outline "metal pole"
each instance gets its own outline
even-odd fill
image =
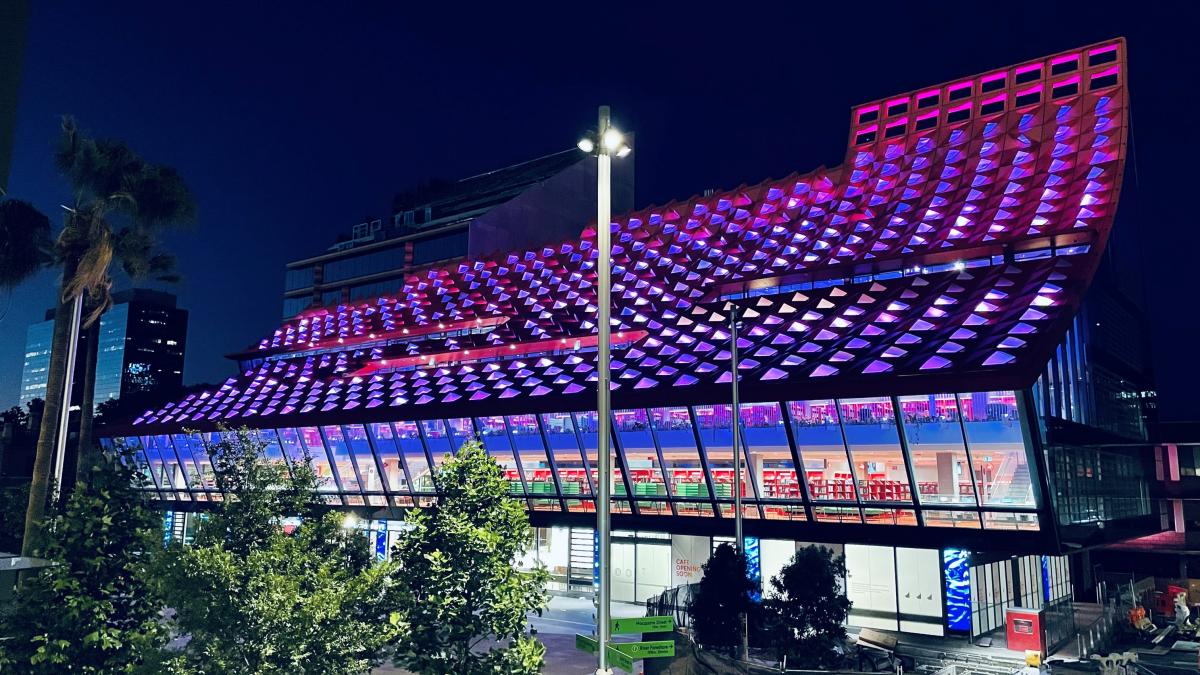
[[[742,494],[742,447],[740,423],[738,333],[739,316],[737,304],[729,302],[730,349],[731,361],[731,421],[734,464],[735,539],[737,552],[744,557],[745,551],[743,529]],[[739,616],[740,648],[740,655],[743,660],[748,658],[748,624],[746,614],[741,612]]]
[[[72,317],[66,363],[66,371],[63,387],[63,403],[61,407],[56,444],[54,476],[54,482],[52,494],[52,501],[57,501],[60,495],[63,478],[66,447],[66,443],[69,432],[69,421],[75,366],[80,329],[83,300],[83,293],[76,296],[72,305]]]
[[[608,106],[600,106],[597,141],[597,303],[598,354],[597,359],[598,472],[597,523],[599,554],[598,624],[599,662],[597,675],[612,675],[606,650],[610,637],[611,582],[610,517],[611,467],[610,442],[610,352],[611,266],[611,157],[603,139],[610,124],[610,110]]]

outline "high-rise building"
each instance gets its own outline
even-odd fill
[[[95,378],[95,405],[133,392],[173,392],[181,389],[188,320],[188,311],[177,307],[175,295],[148,289],[134,289],[114,294],[112,308],[101,317],[98,333],[99,338]],[[30,325],[28,329],[20,396],[21,406],[36,398],[45,399],[55,310],[47,310],[45,321]],[[77,362],[77,378],[82,372],[86,336],[81,336]],[[78,404],[83,387],[74,387],[72,404]]]
[[[432,181],[394,199],[391,219],[366,219],[321,254],[286,264],[283,318],[290,318],[307,309],[356,302],[397,291],[413,270],[465,257],[532,246],[544,241],[572,237],[595,212],[596,164],[573,149],[455,181]],[[614,207],[625,211],[633,206],[633,171],[631,161],[613,170]]]
[[[1148,456],[1124,444],[1094,443],[1054,423],[1056,409],[1034,391],[1084,304],[1116,217],[1128,132],[1125,42],[1113,40],[860,104],[851,110],[848,149],[842,164],[625,213],[599,227],[612,227],[612,472],[598,475],[596,330],[597,228],[589,213],[580,234],[496,253],[479,253],[409,272],[380,295],[302,312],[237,357],[245,367],[221,386],[179,397],[105,433],[140,451],[154,483],[146,488],[171,512],[195,510],[220,496],[207,450],[234,426],[248,426],[264,443],[264,458],[312,458],[328,503],[363,514],[384,554],[395,521],[438,500],[434,474],[448,453],[474,437],[493,455],[539,531],[535,553],[567,587],[590,587],[597,487],[612,485],[613,561],[624,572],[612,582],[613,599],[638,602],[695,578],[713,543],[734,533],[735,494],[741,494],[748,556],[767,579],[805,542],[824,542],[845,552],[851,625],[934,635],[994,635],[1012,608],[1040,609],[1049,652],[1073,634],[1072,585],[1089,593],[1087,549],[1161,530]],[[1118,311],[1099,306],[1089,316],[1108,323]],[[730,405],[733,377],[740,379],[740,408]],[[735,339],[729,316],[735,308],[742,322]],[[736,370],[731,363],[734,338],[741,356]]]

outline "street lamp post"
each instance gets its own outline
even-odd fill
[[[597,675],[611,675],[606,649],[610,639],[611,581],[610,514],[611,476],[610,345],[611,271],[611,156],[624,157],[631,151],[622,134],[610,124],[610,107],[600,105],[597,132],[594,139],[586,137],[578,142],[579,149],[597,155],[597,261],[597,406],[598,428],[597,495],[598,597],[597,608],[598,664]]]
[[[742,451],[739,391],[739,353],[738,349],[739,307],[732,301],[728,304],[729,316],[731,371],[731,414],[732,444],[734,460],[734,477],[735,539],[737,552],[745,559],[745,550],[743,530],[742,493]],[[739,617],[740,655],[743,660],[748,657],[748,625],[746,613],[741,613]]]

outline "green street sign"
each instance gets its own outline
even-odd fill
[[[654,633],[674,631],[673,616],[656,616],[654,617],[620,618],[610,620],[610,630],[612,634]]]
[[[622,652],[616,649],[611,644],[606,647],[606,652],[609,664],[632,674],[633,670],[633,663],[634,659]]]
[[[590,653],[596,653],[598,649],[598,643],[597,639],[581,634],[577,633],[575,637],[575,645],[577,649]]]
[[[662,640],[658,641],[649,641],[625,643],[612,643],[614,648],[626,654],[635,660],[648,658],[671,657],[675,656],[675,642],[671,640]]]

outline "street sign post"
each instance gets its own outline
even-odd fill
[[[598,649],[598,641],[592,637],[577,633],[575,637],[575,645],[577,649],[590,653],[596,653]]]
[[[633,673],[633,663],[634,659],[620,650],[616,649],[611,643],[606,649],[606,653],[608,657],[608,663],[629,673]]]
[[[635,660],[648,658],[671,657],[675,655],[675,642],[671,640],[663,640],[659,641],[650,641],[623,643],[611,643],[614,648],[626,654]]]
[[[674,630],[673,616],[655,616],[651,617],[619,618],[611,619],[610,625],[612,634],[653,633],[670,632]]]

